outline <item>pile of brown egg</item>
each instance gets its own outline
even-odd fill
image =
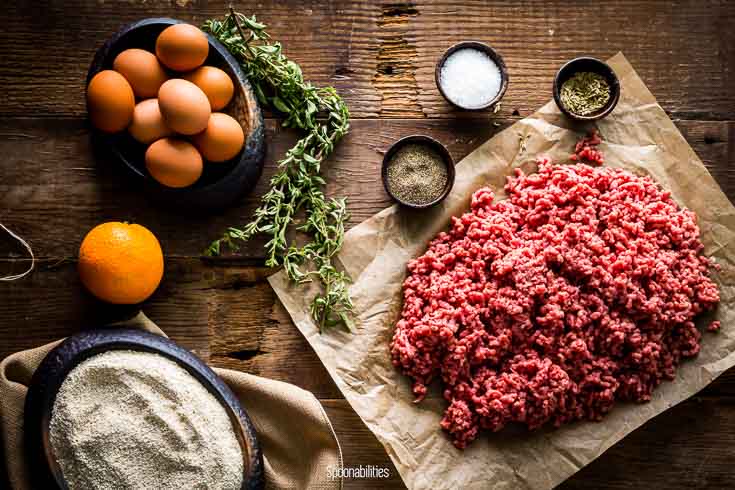
[[[175,24],[163,30],[156,40],[155,54],[142,49],[126,49],[114,58],[113,69],[100,71],[90,81],[87,92],[88,111],[92,124],[102,132],[115,133],[127,130],[134,139],[148,146],[145,155],[146,168],[152,177],[165,186],[177,188],[191,186],[201,177],[205,162],[224,162],[236,156],[244,145],[244,132],[239,122],[221,111],[230,103],[234,93],[233,81],[222,69],[203,65],[209,53],[208,37],[199,29],[189,24]]]

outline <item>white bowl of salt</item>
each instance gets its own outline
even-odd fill
[[[454,45],[447,49],[438,62],[435,71],[436,84],[440,92],[449,103],[458,108],[465,110],[482,110],[495,106],[502,98],[507,88],[509,78],[506,66],[501,56],[492,48],[486,44],[476,41],[466,41]]]

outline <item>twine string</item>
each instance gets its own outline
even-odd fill
[[[0,222],[0,227],[12,237],[20,243],[27,251],[31,259],[31,263],[28,269],[22,273],[18,274],[10,275],[4,277],[0,277],[0,281],[8,282],[18,280],[26,276],[31,273],[34,268],[35,262],[35,257],[32,250],[30,246],[24,239],[13,232],[1,223]]]

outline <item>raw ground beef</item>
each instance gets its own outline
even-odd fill
[[[604,156],[602,152],[596,148],[602,141],[597,130],[593,130],[589,135],[578,141],[575,147],[575,152],[570,156],[570,160],[600,165],[604,164]]]
[[[496,203],[489,187],[478,190],[472,197],[471,211],[454,220],[449,231],[438,234],[424,255],[410,262],[404,286],[404,306],[391,343],[393,365],[413,379],[413,390],[418,402],[425,396],[428,384],[440,377],[448,405],[441,424],[459,448],[465,448],[483,428],[497,432],[513,421],[534,429],[548,423],[557,425],[581,419],[600,420],[618,400],[641,402],[649,400],[653,389],[664,380],[672,380],[680,360],[698,354],[700,335],[692,320],[701,312],[714,308],[719,300],[718,287],[709,279],[710,260],[703,256],[695,213],[681,208],[649,178],[636,176],[621,169],[593,167],[583,164],[556,166],[542,157],[537,174],[525,175],[520,171],[505,187],[509,198]]]

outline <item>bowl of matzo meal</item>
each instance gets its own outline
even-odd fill
[[[194,354],[164,337],[133,329],[107,329],[84,332],[69,337],[48,353],[33,376],[25,404],[25,442],[30,464],[34,469],[34,488],[60,488],[65,489],[148,488],[167,489],[198,488],[230,490],[262,488],[264,484],[262,455],[253,425],[235,395],[218,375]]]

